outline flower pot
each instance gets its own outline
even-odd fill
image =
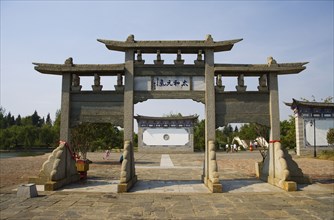
[[[76,163],[77,171],[80,172],[85,172],[89,170],[89,165],[88,161],[84,160],[77,160]]]

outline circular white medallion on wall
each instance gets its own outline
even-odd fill
[[[167,141],[167,140],[171,139],[170,138],[168,134],[164,134],[163,137],[163,139]]]

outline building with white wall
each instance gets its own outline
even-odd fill
[[[194,127],[197,121],[198,117],[193,115],[189,116],[177,117],[159,117],[141,116],[139,115],[134,117],[136,118],[138,125],[138,152],[167,152],[165,153],[173,152],[194,152]]]
[[[327,134],[330,128],[334,128],[334,103],[314,102],[310,102],[300,101],[293,99],[293,103],[284,103],[291,108],[294,112],[296,129],[296,149],[297,155],[301,155],[301,151],[303,148],[321,146],[328,146],[327,138]]]

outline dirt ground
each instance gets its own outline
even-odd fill
[[[0,193],[11,191],[16,188],[21,184],[28,183],[29,177],[38,176],[40,170],[43,164],[47,159],[50,153],[38,156],[20,157],[0,159]],[[294,159],[305,174],[309,175],[313,179],[319,181],[326,181],[334,182],[334,161],[324,160],[309,158],[294,158]],[[89,175],[92,176],[103,177],[107,177],[111,179],[116,179],[119,177],[120,169],[119,159],[120,153],[114,153],[109,160],[103,160],[103,153],[89,153],[87,157],[93,161],[90,167]],[[219,170],[224,174],[224,169],[233,169],[237,173],[247,173],[250,175],[254,175],[254,162],[256,158],[245,158],[240,154],[235,154],[235,158],[233,160],[232,155],[221,154],[218,158]],[[140,155],[136,154],[135,157],[140,160]]]
[[[18,157],[8,158],[4,159],[0,159],[0,192],[7,191],[17,187],[19,185],[28,182],[29,177],[36,176],[38,175],[43,163],[45,162],[50,154],[39,155],[41,156]]]

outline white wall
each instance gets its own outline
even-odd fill
[[[189,135],[188,131],[184,128],[147,128],[143,133],[143,143],[147,145],[174,145],[178,146],[185,145],[189,142],[190,142]],[[169,134],[169,139],[167,140],[163,139],[165,134]]]
[[[326,146],[328,145],[327,140],[327,133],[330,128],[334,128],[334,119],[328,119],[324,120],[316,120],[316,125],[315,129],[316,135],[316,145],[319,146]],[[312,124],[312,127],[309,121],[305,121],[305,127],[306,141],[306,145],[310,144],[312,147],[314,144],[314,128]]]

